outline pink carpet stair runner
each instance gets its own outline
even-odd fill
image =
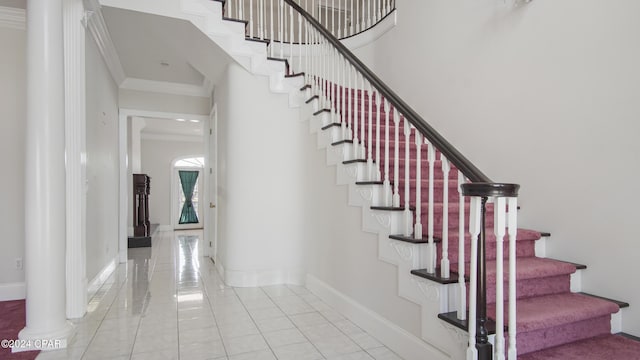
[[[610,315],[619,311],[618,305],[612,302],[576,293],[570,292],[570,275],[576,271],[575,265],[554,260],[535,257],[535,243],[542,235],[536,231],[519,229],[517,236],[517,347],[520,360],[583,359],[640,360],[640,342],[617,335],[611,335]],[[448,214],[450,227],[458,227],[459,210],[457,182],[457,170],[452,166],[448,181],[443,180],[440,155],[437,151],[434,175],[435,199],[434,224],[435,236],[441,236],[443,218],[442,187],[449,186]],[[487,265],[488,313],[490,318],[495,319],[495,290],[496,270],[492,207],[489,203],[487,214]],[[422,147],[422,222],[425,234],[428,222],[428,184],[427,145]],[[411,196],[410,205],[415,209],[416,167],[416,148],[414,136],[410,136],[410,186]],[[400,125],[399,192],[404,206],[404,193],[405,140],[402,134],[404,123]],[[449,232],[449,250],[452,272],[457,271],[458,251],[458,230]],[[381,106],[380,115],[381,159],[373,159],[384,169],[384,146],[386,119],[385,113]],[[390,125],[390,178],[393,183],[394,121]],[[369,97],[365,95],[365,114],[364,141],[368,145],[368,121]],[[375,98],[372,107],[374,111],[372,133],[373,147],[372,152],[375,157],[376,122],[377,116]],[[466,234],[465,239],[466,273],[469,273],[470,236]],[[361,116],[360,94],[358,90],[358,100],[352,102],[354,108],[351,117]],[[360,122],[357,137],[362,141]],[[508,245],[505,241],[504,254],[508,255]],[[342,111],[343,119],[347,119],[347,111]],[[468,224],[468,201],[465,223]],[[438,253],[438,265],[441,260]],[[393,110],[390,117],[393,121]],[[506,272],[504,278],[509,279]]]

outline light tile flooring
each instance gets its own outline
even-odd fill
[[[77,327],[77,334],[67,349],[39,354],[38,359],[103,359],[260,360],[373,359],[396,360],[401,358],[304,288],[296,286],[272,286],[253,288],[233,288],[225,285],[210,260],[198,254],[199,231],[182,232],[157,232],[152,248],[129,249],[129,263],[122,264],[91,299],[87,315],[81,320],[74,321]]]

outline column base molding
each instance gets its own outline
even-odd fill
[[[74,325],[66,320],[62,328],[51,331],[40,331],[31,329],[27,327],[21,330],[18,336],[19,340],[12,348],[12,353],[37,350],[48,351],[58,350],[67,348],[68,343],[72,340],[76,330]]]

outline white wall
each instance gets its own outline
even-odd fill
[[[508,9],[502,0],[460,1],[418,1],[398,0],[398,25],[372,45],[357,52],[391,87],[495,181],[516,182],[522,184],[520,202],[522,208],[519,219],[521,226],[552,232],[547,256],[587,264],[589,268],[583,275],[583,291],[630,302],[632,307],[624,312],[623,330],[640,336],[640,287],[636,286],[637,260],[640,256],[636,225],[640,214],[640,193],[634,190],[634,181],[640,177],[640,141],[640,79],[639,2],[630,0],[612,2],[573,0],[560,1],[536,0],[518,8]]]
[[[3,284],[24,282],[24,270],[16,270],[15,263],[15,258],[24,258],[24,231],[25,225],[24,218],[25,214],[24,197],[25,169],[24,165],[26,106],[25,100],[26,94],[26,61],[25,56],[26,34],[25,30],[17,30],[0,27],[0,44],[2,44],[2,52],[0,59],[0,153],[4,154],[3,169],[0,179],[0,250],[0,300],[3,296]]]
[[[118,89],[107,68],[94,41],[90,36],[86,38],[86,74],[87,123],[86,128],[88,193],[87,194],[87,242],[86,246],[87,264],[87,278],[91,280],[118,254],[118,201],[119,187],[118,108]]]
[[[301,149],[303,139],[299,136],[301,128],[307,125],[298,121],[299,111],[288,107],[288,96],[269,93],[268,78],[253,76],[237,65],[231,64],[217,87],[215,100],[218,106],[218,237],[218,263],[225,268],[225,281],[231,285],[240,286],[251,286],[274,283],[299,283],[303,277],[301,269],[301,242],[305,240],[306,230],[303,225],[304,220],[303,183],[304,175],[301,170],[304,159]]]
[[[203,144],[201,141],[197,142],[175,141],[167,140],[152,140],[143,138],[141,142],[141,156],[142,172],[151,177],[151,191],[149,199],[150,222],[154,224],[167,225],[172,225],[171,212],[171,190],[172,162],[178,157],[190,155],[203,155]]]
[[[209,115],[210,111],[210,99],[207,97],[200,97],[158,93],[141,91],[124,89],[119,89],[119,104],[121,108],[160,112],[190,114]]]

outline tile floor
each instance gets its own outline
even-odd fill
[[[197,231],[179,232],[157,232],[152,248],[130,249],[128,264],[122,264],[90,300],[88,312],[84,319],[76,320],[77,334],[67,349],[39,354],[38,359],[103,359],[270,360],[362,359],[395,360],[400,358],[374,338],[332,309],[304,287],[292,286],[271,286],[256,288],[231,288],[223,283],[212,262],[198,254],[198,243],[201,233]]]

